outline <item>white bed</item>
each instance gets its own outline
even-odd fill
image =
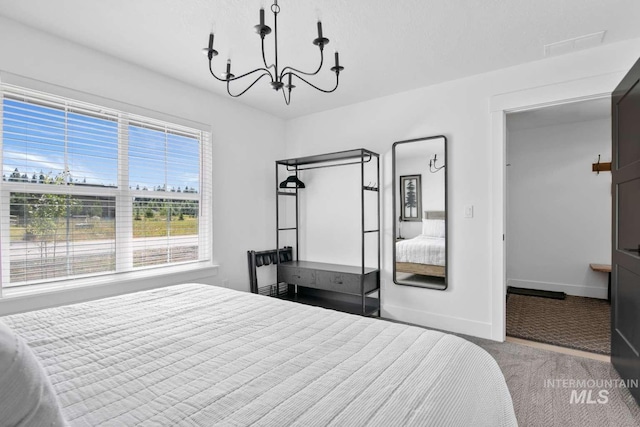
[[[420,235],[411,239],[401,240],[396,242],[396,262],[423,264],[427,264],[440,266],[444,266],[446,261],[446,247],[444,238]]]
[[[414,238],[397,241],[395,251],[395,266],[396,272],[442,277],[446,277],[446,234],[445,211],[425,211],[425,217],[422,221],[422,233]]]
[[[336,426],[516,426],[510,395],[499,367],[487,352],[461,338],[415,327],[341,313],[212,286],[187,284],[0,318],[26,340],[48,373],[67,420],[71,426],[161,426],[177,425]]]

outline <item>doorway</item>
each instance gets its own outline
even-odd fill
[[[611,160],[611,102],[608,96],[506,114],[505,224],[506,306],[506,336],[606,355],[610,354],[610,306],[608,301],[611,246],[611,173],[605,167]]]

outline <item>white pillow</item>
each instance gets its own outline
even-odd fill
[[[445,220],[440,220],[422,219],[422,235],[427,237],[431,237],[444,238],[445,236]]]
[[[14,333],[8,326],[0,322],[0,426],[41,426],[54,427],[67,425],[63,417],[55,394],[48,377],[32,351],[22,338]]]

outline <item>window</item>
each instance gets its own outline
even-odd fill
[[[154,268],[181,263],[210,261],[210,197],[211,156],[208,132],[7,85],[2,85],[1,137],[3,176],[0,192],[2,203],[0,214],[2,254],[2,287],[22,286]]]

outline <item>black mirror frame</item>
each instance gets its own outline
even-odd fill
[[[449,249],[448,232],[449,228],[448,189],[448,167],[449,163],[448,154],[448,141],[446,136],[442,135],[425,137],[394,142],[392,146],[392,178],[393,200],[393,234],[392,232],[393,244],[392,258],[393,266],[393,282],[398,285],[416,287],[424,289],[440,290],[443,291],[448,289],[449,267]],[[444,287],[435,287],[421,286],[404,283],[398,283],[396,275],[396,256],[397,222],[398,214],[397,210],[398,184],[396,177],[396,146],[409,143],[431,140],[435,139],[443,139],[445,156],[444,163],[446,166],[444,171],[445,175],[444,182],[445,188],[445,270]]]

